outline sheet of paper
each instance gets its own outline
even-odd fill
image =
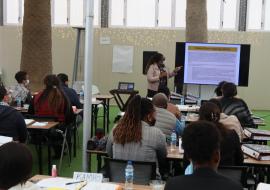
[[[32,124],[32,126],[41,127],[43,127],[47,125],[49,123],[47,122],[36,122]]]
[[[75,188],[77,184],[67,185],[65,184],[68,183],[73,182],[74,180],[69,178],[65,178],[58,177],[54,178],[49,178],[41,180],[35,185],[37,185],[42,188],[61,188],[70,190],[75,189]]]
[[[89,183],[82,189],[87,190],[114,190],[119,189],[119,187],[118,189],[119,185],[107,183],[99,183],[91,182]]]
[[[27,126],[28,125],[29,125],[35,121],[32,119],[24,119]]]
[[[79,185],[78,183],[70,185],[66,185],[66,183],[69,183],[78,181],[70,178],[65,178],[57,177],[55,178],[50,178],[44,179],[38,182],[36,185],[42,188],[51,189],[49,190],[55,189],[60,190],[58,189],[75,190]],[[119,185],[115,184],[107,183],[89,182],[88,182],[86,186],[81,189],[86,190],[92,189],[90,190],[116,190]]]
[[[269,190],[270,188],[270,184],[263,183],[259,183],[256,190]]]
[[[125,46],[115,45],[113,48],[113,57],[112,68],[112,72],[128,73],[132,73],[133,61],[133,46]]]

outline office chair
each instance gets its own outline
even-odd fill
[[[237,182],[241,183],[245,188],[247,185],[247,171],[248,167],[244,166],[219,166],[218,171],[218,173]]]
[[[152,180],[156,178],[156,163],[154,162],[133,161],[132,164],[134,168],[134,183],[137,184],[144,185],[148,185],[150,180]],[[111,158],[105,157],[104,160],[105,160],[106,172],[111,182],[124,183],[125,181],[125,169],[127,164],[126,160],[113,159]]]

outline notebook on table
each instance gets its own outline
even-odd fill
[[[253,144],[243,144],[242,147],[242,151],[246,154],[253,158],[257,159],[258,160],[270,160],[270,146],[265,145]]]
[[[244,130],[244,134],[251,139],[256,140],[270,140],[270,132],[269,130],[265,130],[252,128],[245,128]]]

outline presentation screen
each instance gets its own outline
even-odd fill
[[[217,85],[221,81],[225,81],[232,82],[239,86],[248,86],[249,63],[250,45],[236,44],[230,44],[208,43],[198,43],[180,42],[176,44],[176,66],[177,65],[183,65],[183,80],[177,80],[187,84]],[[177,63],[177,61],[183,61],[182,64]]]

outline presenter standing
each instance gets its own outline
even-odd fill
[[[147,78],[148,84],[147,97],[153,97],[158,91],[160,89],[167,87],[167,84],[168,78],[174,77],[181,68],[182,67],[176,67],[173,72],[169,72],[164,63],[165,59],[165,58],[161,53],[157,53],[153,55],[149,60],[146,67]]]

